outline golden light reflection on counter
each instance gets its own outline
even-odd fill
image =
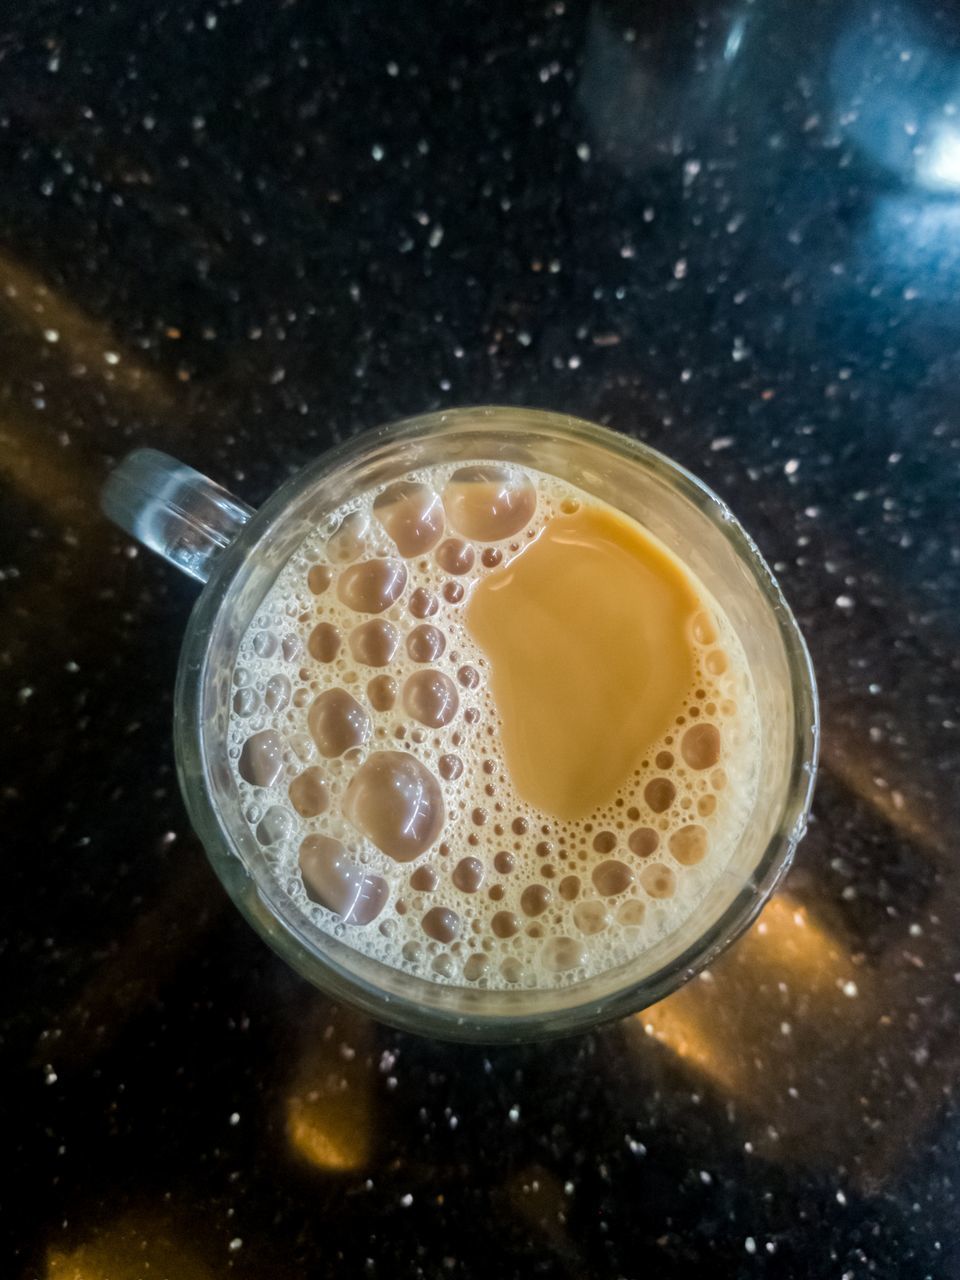
[[[644,1032],[702,1073],[717,1087],[743,1102],[763,1104],[764,1089],[770,1087],[762,1062],[770,1049],[793,1034],[793,1029],[785,1020],[787,1007],[802,1008],[805,1022],[828,1024],[841,1005],[847,1018],[862,1018],[867,1010],[862,1000],[852,1009],[851,991],[862,997],[863,975],[854,980],[852,967],[841,945],[790,896],[781,894],[769,902],[754,927],[717,964],[712,971],[691,982],[669,997],[635,1016]],[[721,999],[714,990],[718,982],[726,988]]]
[[[216,1272],[199,1260],[163,1216],[150,1213],[141,1215],[131,1213],[95,1231],[90,1239],[70,1249],[52,1248],[48,1250],[45,1280],[143,1280],[147,1277],[168,1277],[172,1280],[212,1280]]]
[[[342,1011],[335,1020],[334,1034],[314,1021],[305,1038],[303,1051],[284,1099],[286,1137],[291,1149],[298,1158],[319,1169],[331,1172],[355,1172],[365,1167],[371,1156],[374,1103],[374,1070],[371,1058],[372,1026],[361,1014]]]

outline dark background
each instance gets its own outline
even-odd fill
[[[3,859],[4,1275],[50,1280],[345,1277],[955,1277],[960,1271],[958,780],[960,549],[960,18],[931,4],[552,0],[165,3],[20,0],[0,12],[0,844]],[[170,693],[194,586],[103,522],[96,492],[111,463],[137,443],[164,447],[256,503],[331,442],[404,414],[480,401],[569,410],[640,437],[691,467],[733,505],[776,570],[809,639],[822,688],[823,764],[810,831],[782,893],[716,968],[648,1013],[563,1044],[486,1051],[419,1041],[334,1007],[276,960],[229,906],[186,822],[172,770]]]

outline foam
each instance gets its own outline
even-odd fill
[[[488,662],[464,626],[463,610],[473,584],[521,550],[554,517],[598,502],[574,487],[530,468],[510,469],[518,484],[505,506],[511,533],[497,541],[477,543],[465,535],[472,529],[490,535],[451,478],[463,464],[412,471],[398,494],[383,496],[383,487],[355,496],[323,520],[288,561],[254,617],[237,653],[228,751],[246,817],[278,886],[316,926],[386,964],[444,984],[507,989],[566,986],[632,959],[687,921],[730,861],[753,807],[761,749],[754,688],[742,647],[717,602],[687,573],[702,606],[691,627],[695,678],[676,722],[647,752],[611,800],[580,821],[560,821],[523,802],[502,765],[497,712],[487,686]],[[398,862],[374,843],[382,815],[358,816],[358,804],[376,781],[379,752],[408,757],[415,802],[441,806],[418,814],[426,852],[413,839]],[[395,504],[412,494],[427,523],[421,537]],[[501,465],[479,460],[469,466],[485,484],[505,474]]]

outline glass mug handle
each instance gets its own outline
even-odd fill
[[[166,454],[152,449],[138,449],[126,456],[108,477],[101,492],[101,507],[108,518],[152,551],[156,552],[202,584],[208,580],[215,557],[226,548],[255,512],[252,508],[197,471]]]

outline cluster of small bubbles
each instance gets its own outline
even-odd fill
[[[591,498],[533,469],[482,462],[424,469],[362,494],[321,520],[284,568],[241,643],[233,676],[228,754],[251,831],[264,858],[308,926],[340,938],[377,959],[433,982],[505,989],[567,985],[630,960],[683,923],[722,871],[749,815],[756,783],[756,699],[741,646],[724,615],[706,594],[689,627],[695,679],[673,725],[608,801],[582,821],[561,821],[535,810],[518,795],[502,756],[497,712],[487,681],[488,663],[466,628],[463,610],[478,579],[504,570],[550,520],[573,516]]]

